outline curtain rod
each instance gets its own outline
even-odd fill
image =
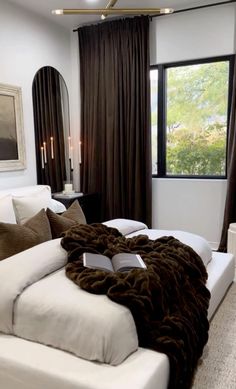
[[[168,15],[169,16],[179,13],[187,12],[201,9],[213,7],[222,5],[231,4],[236,2],[236,0],[229,0],[227,1],[223,1],[211,4],[199,6],[188,8],[186,8],[174,11],[173,13]],[[103,22],[98,20],[93,23],[88,23],[84,24],[79,27],[75,29],[73,29],[73,32],[77,32],[79,29],[80,28],[86,25],[99,24]],[[157,14],[159,15],[154,15],[150,16],[150,19],[157,17],[162,17],[167,15],[161,14]],[[115,19],[119,19],[119,17],[115,17],[117,18],[113,18],[113,20]]]
[[[109,17],[111,18],[104,20],[106,21],[102,20],[97,20],[93,22],[89,22],[81,24],[80,26],[75,29],[73,29],[73,32],[76,32],[81,28],[85,26],[95,25],[105,23],[110,21],[119,20],[120,18],[119,16],[115,16],[113,17]],[[123,17],[124,19],[124,16]]]
[[[188,8],[178,10],[174,11],[172,15],[179,13],[187,12],[189,11],[198,10],[200,9],[213,7],[227,4],[234,3],[236,2],[236,0],[229,0],[227,1],[223,1],[211,4],[199,6]],[[163,16],[165,15],[155,15],[151,17],[156,17]]]

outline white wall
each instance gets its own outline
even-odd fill
[[[193,59],[231,54],[235,54],[235,5],[226,5],[172,15],[165,17],[154,18],[151,24],[150,45],[151,64],[167,63]],[[223,216],[226,191],[226,180],[201,180],[179,179],[153,179],[153,228],[185,230],[202,235],[211,243],[213,247],[217,247],[220,238]]]
[[[233,54],[235,46],[235,5],[226,5],[185,12],[152,19],[150,31],[150,56],[151,64],[167,63],[200,58],[222,55]]]
[[[22,87],[23,106],[24,126],[27,166],[25,170],[10,172],[0,172],[0,189],[35,184],[36,180],[35,144],[34,133],[32,98],[32,84],[35,73],[43,66],[53,66],[61,73],[67,85],[70,99],[71,95],[71,63],[70,40],[70,32],[61,27],[54,25],[45,19],[9,3],[4,0],[0,0],[0,51],[1,55],[0,66],[0,83],[15,85]]]

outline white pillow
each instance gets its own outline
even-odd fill
[[[114,219],[101,223],[108,227],[112,227],[117,229],[124,235],[130,234],[130,233],[148,228],[147,225],[142,222],[130,219],[118,218],[120,219]]]
[[[34,194],[35,195],[25,196],[13,197],[13,203],[15,211],[16,219],[17,223],[22,224],[35,215],[42,209],[44,208],[45,209],[49,207],[51,200],[51,195],[47,188],[45,188],[40,191]]]
[[[12,200],[12,196],[10,195],[6,195],[8,196],[1,197],[0,200],[0,222],[15,224],[16,224],[16,219],[15,215]]]

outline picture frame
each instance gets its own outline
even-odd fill
[[[22,170],[26,168],[25,147],[24,135],[23,120],[22,95],[21,87],[4,84],[0,83],[0,171],[7,171]]]

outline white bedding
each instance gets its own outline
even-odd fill
[[[183,243],[193,248],[201,258],[206,267],[212,258],[212,251],[210,246],[206,240],[200,236],[195,234],[183,231],[175,230],[166,230],[148,229],[147,225],[141,222],[128,219],[120,219],[113,219],[103,223],[104,224],[109,227],[117,228],[122,234],[128,238],[142,234],[143,235],[147,235],[151,240],[159,238],[163,236],[172,236],[179,240]]]
[[[141,234],[146,235],[151,239],[155,239],[159,238],[163,236],[172,236],[174,237],[183,243],[193,248],[193,249],[201,258],[205,266],[211,261],[212,257],[212,251],[207,241],[203,238],[197,235],[183,231],[171,230],[165,230],[145,229],[141,229],[143,230],[136,231],[125,236],[130,237],[136,236]]]
[[[70,314],[70,298],[73,304],[78,303],[76,307],[77,318],[70,318],[73,328],[70,327],[67,334],[74,336],[74,330],[79,331],[75,334],[82,343],[78,342],[79,354],[84,347],[90,351],[93,358],[98,359],[97,352],[95,357],[93,349],[99,348],[103,359],[117,358],[110,350],[120,349],[122,333],[114,334],[117,330],[114,325],[109,332],[106,328],[116,311],[116,320],[120,325],[120,307],[125,321],[130,319],[126,308],[112,302],[104,296],[94,296],[82,291],[70,281],[66,279],[62,268],[66,261],[66,253],[61,247],[58,240],[46,242],[4,261],[0,262],[0,331],[13,335],[0,334],[0,387],[6,389],[54,389],[157,389],[167,389],[169,369],[168,358],[163,354],[139,348],[135,351],[118,366],[90,362],[65,352],[19,338],[21,336],[27,338],[36,336],[36,341],[50,344],[48,329],[45,320],[46,316],[59,315],[54,323],[49,316],[49,327],[57,331],[68,325],[60,311],[62,309]],[[210,319],[234,277],[234,262],[232,254],[213,253],[213,258],[207,265],[209,276],[207,285],[212,294],[209,311]],[[181,232],[148,230],[140,225],[140,230],[128,237],[142,233],[147,235],[152,239],[165,235],[172,235],[190,245],[208,262],[212,255],[205,240],[192,234]],[[52,334],[53,341],[59,343],[56,347],[64,347],[56,335]],[[106,337],[107,331],[113,337],[114,342],[109,345],[109,341]],[[95,343],[96,333],[99,338],[103,337],[103,343]],[[28,280],[28,273],[32,279]],[[102,314],[106,314],[105,320]],[[77,319],[79,324],[75,325]]]
[[[134,320],[128,308],[114,303],[104,295],[94,295],[85,292],[66,278],[64,268],[67,258],[67,252],[60,246],[60,238],[39,245],[0,262],[0,331],[69,351],[83,358],[115,365],[119,364],[138,348],[138,339]]]
[[[82,290],[65,276],[64,266],[67,260],[67,252],[60,246],[60,239],[56,239],[34,247],[5,260],[0,263],[0,331],[68,351],[85,359],[116,365],[121,363],[138,348],[138,339],[134,320],[129,310],[125,307],[109,300],[107,296],[90,294]],[[175,231],[167,231],[149,230],[145,228],[126,236],[128,237],[144,233],[152,239],[165,235],[172,235],[193,247],[202,257],[206,264],[211,258],[211,249],[207,250],[208,246],[205,240],[192,234]],[[139,228],[146,227],[140,223]],[[136,221],[135,231],[138,227]]]
[[[69,353],[33,342],[28,341],[12,335],[5,335],[0,333],[0,389],[7,389],[108,389],[157,389],[166,389],[168,384],[169,370],[169,363],[166,355],[153,351],[140,348],[126,359],[122,364],[115,366],[91,362],[77,357]],[[212,294],[209,313],[211,316],[222,299],[227,289],[231,283],[234,277],[234,262],[232,254],[213,253],[213,257],[207,268],[209,274],[208,285]]]

